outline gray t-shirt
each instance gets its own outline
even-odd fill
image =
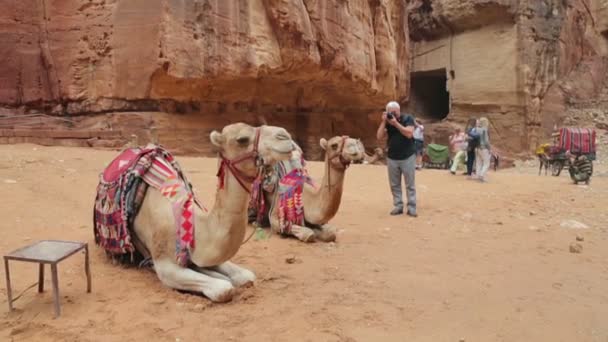
[[[491,147],[490,141],[489,138],[488,129],[484,127],[479,127],[475,130],[479,135],[479,144],[478,148],[485,149],[490,149]]]

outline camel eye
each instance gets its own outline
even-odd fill
[[[241,137],[237,139],[237,143],[241,145],[244,145],[248,143],[249,141],[249,137]]]
[[[331,146],[333,150],[337,150],[338,148],[338,143],[334,143],[332,144],[331,145]]]

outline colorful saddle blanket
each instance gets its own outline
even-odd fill
[[[277,197],[278,195],[278,206],[279,230],[281,234],[290,234],[293,224],[304,226],[305,222],[304,217],[304,207],[302,199],[303,190],[306,183],[315,186],[314,182],[308,174],[301,151],[298,149],[293,155],[291,159],[277,163],[275,170],[278,180]]]
[[[133,223],[145,196],[148,186],[152,186],[161,192],[171,203],[175,220],[177,234],[176,245],[176,260],[181,265],[187,265],[190,259],[190,250],[195,249],[194,238],[194,203],[202,208],[194,196],[191,185],[183,174],[180,166],[170,153],[160,146],[150,144],[143,149],[137,148],[127,149],[111,162],[100,176],[94,210],[94,227],[95,241],[109,253],[115,255],[133,254],[136,250],[132,240]]]
[[[281,234],[289,234],[293,224],[304,225],[304,210],[302,196],[305,182],[315,187],[314,182],[309,176],[305,167],[302,150],[296,144],[296,149],[292,154],[290,160],[279,162],[270,173],[262,173],[258,179],[253,183],[249,207],[250,217],[259,224],[261,225],[267,217],[268,213],[264,197],[264,193],[273,193],[279,201],[273,201],[270,211],[274,210],[274,206],[278,204],[278,211],[280,231]]]

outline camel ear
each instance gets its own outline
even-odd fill
[[[225,140],[221,133],[218,132],[214,130],[215,131],[212,131],[210,135],[210,139],[212,143],[213,144],[218,147],[221,147]]]
[[[327,149],[327,145],[328,143],[326,139],[325,138],[321,138],[320,141],[320,145],[323,150],[326,150]]]

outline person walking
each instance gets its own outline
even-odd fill
[[[479,120],[478,125],[477,132],[479,135],[479,144],[476,150],[476,175],[478,180],[482,182],[486,182],[486,175],[488,171],[490,166],[491,156],[491,147],[488,129],[489,123],[487,118],[484,117]]]
[[[453,158],[452,165],[450,170],[451,174],[455,175],[457,170],[460,165],[466,163],[467,151],[467,145],[466,133],[462,132],[461,128],[456,128],[454,134],[449,137],[450,145],[451,150],[454,156]]]
[[[470,178],[472,176],[475,163],[475,150],[479,143],[479,136],[477,132],[477,120],[474,118],[470,118],[467,123],[465,130],[467,137],[468,144],[467,145],[467,174]]]
[[[407,199],[407,215],[417,218],[416,203],[415,174],[416,170],[416,151],[413,137],[415,126],[414,118],[410,115],[401,113],[399,104],[393,100],[386,105],[386,110],[381,117],[381,122],[377,131],[377,136],[378,140],[387,139],[388,152],[387,153],[387,164],[389,180],[393,201],[393,208],[390,214],[395,215],[403,214],[404,206],[402,195],[401,179],[402,175],[405,180]]]

